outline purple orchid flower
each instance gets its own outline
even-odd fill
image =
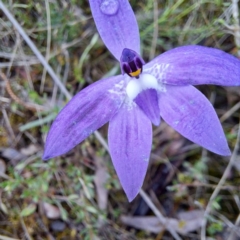
[[[106,46],[120,63],[122,74],[95,82],[81,91],[63,108],[52,125],[47,138],[43,159],[53,158],[67,152],[85,139],[97,129],[109,121],[108,139],[110,154],[118,176],[129,201],[134,199],[142,186],[148,165],[152,142],[152,123],[159,126],[161,117],[171,126],[188,139],[217,154],[226,156],[231,154],[221,125],[212,105],[203,94],[191,85],[208,84],[214,84],[224,86],[240,86],[240,60],[220,50],[199,46],[182,46],[166,52],[146,64],[140,56],[140,43],[138,26],[133,12],[128,0],[89,0],[93,16],[99,33]]]

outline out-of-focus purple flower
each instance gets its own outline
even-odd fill
[[[191,85],[214,84],[224,86],[240,86],[240,60],[220,50],[199,46],[185,46],[176,48],[162,54],[146,64],[140,56],[140,43],[138,26],[133,12],[128,0],[89,0],[91,9],[99,33],[106,46],[120,63],[122,74],[98,81],[79,92],[61,111],[52,125],[47,138],[43,159],[53,158],[67,152],[85,139],[98,128],[109,122],[108,140],[111,157],[118,176],[129,201],[133,200],[138,193],[142,185],[148,165],[152,142],[152,123],[159,126],[161,117],[176,130],[188,139],[217,154],[226,156],[231,154],[221,125],[212,105],[202,93]]]

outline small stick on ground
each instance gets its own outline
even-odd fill
[[[154,204],[145,192],[141,189],[140,192],[141,197],[142,197],[147,204],[151,209],[159,220],[162,225],[169,231],[174,238],[176,240],[181,240],[181,239],[177,232],[174,230],[168,227],[167,220],[161,213]]]
[[[12,89],[9,81],[5,74],[2,72],[0,72],[0,77],[5,83],[6,89],[11,98],[17,103],[22,106],[29,110],[34,112],[38,111],[42,111],[46,110],[45,108],[39,105],[35,104],[27,103],[22,100],[17,96],[16,95],[13,91]]]

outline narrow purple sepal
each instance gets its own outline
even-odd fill
[[[119,61],[124,48],[128,48],[133,50],[139,54],[140,52],[140,41],[138,25],[133,11],[130,4],[128,0],[89,0],[92,13],[96,25],[99,33],[103,41],[109,50],[115,57]]]
[[[123,106],[110,122],[109,126],[109,130],[108,139],[110,152],[115,169],[120,180],[122,186],[130,202],[136,197],[142,186],[144,178],[145,177],[148,165],[151,148],[152,138],[152,126],[150,121],[142,111],[138,107],[135,103],[132,103],[132,106]]]
[[[158,101],[158,94],[156,90],[154,89],[147,89],[145,90],[144,90],[138,94],[134,101],[146,115],[155,126],[158,126],[160,123],[160,111]]]
[[[226,86],[240,86],[240,60],[235,57],[220,50],[212,48],[194,45],[189,46],[178,47],[160,55],[147,64],[145,66],[146,70],[152,68],[152,72],[157,79],[161,82],[173,85],[191,85],[210,84]]]
[[[45,146],[45,151],[43,157],[44,160],[64,154],[81,142],[97,129],[107,123],[117,111],[121,105],[124,98],[121,94],[121,86],[120,82],[123,83],[121,75],[97,81],[81,91],[76,95],[71,100],[61,111],[53,123],[48,134]]]
[[[161,111],[160,113],[163,119],[171,126],[185,137],[211,151],[220,155],[227,156],[231,154],[221,125],[215,111],[213,107],[206,97],[202,93],[192,86],[167,86],[166,91],[160,95],[159,99],[159,103],[161,107]]]

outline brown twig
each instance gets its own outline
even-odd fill
[[[29,110],[34,112],[38,111],[42,111],[46,110],[45,108],[39,105],[35,104],[27,103],[20,99],[13,91],[9,81],[5,74],[2,72],[0,72],[0,78],[2,78],[2,79],[5,83],[6,89],[11,98],[17,103],[22,106]]]

